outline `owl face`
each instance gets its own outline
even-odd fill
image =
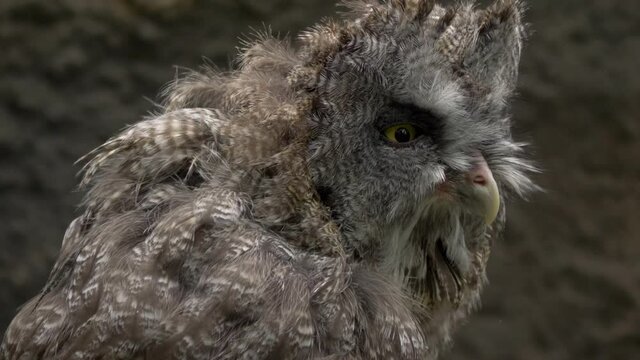
[[[480,12],[466,6],[459,8],[453,13],[437,6],[426,17],[416,19],[404,8],[384,7],[373,10],[364,9],[335,53],[329,57],[319,76],[309,159],[313,177],[320,196],[340,226],[348,246],[360,257],[380,259],[401,274],[413,266],[410,253],[442,244],[448,257],[461,269],[468,269],[470,262],[468,247],[503,222],[504,198],[507,193],[523,191],[531,185],[524,173],[530,166],[518,157],[520,146],[512,141],[508,116],[507,101],[515,84],[521,37],[519,14],[515,8],[502,9],[497,7]],[[485,20],[498,13],[502,19],[484,27]]]

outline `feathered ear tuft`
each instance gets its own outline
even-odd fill
[[[424,21],[431,13],[435,6],[435,0],[345,0],[340,4],[351,10],[349,13],[357,18],[361,18],[379,15],[383,13],[388,15],[392,13],[400,14],[402,18],[414,21]],[[385,18],[385,16],[376,16],[379,18]]]
[[[481,81],[486,83],[497,82],[511,89],[515,88],[524,36],[524,26],[522,22],[522,15],[524,11],[524,4],[518,0],[499,0],[492,5],[478,14],[478,32],[476,44],[472,50],[468,52],[463,65],[469,68],[473,75]]]
[[[390,0],[389,5],[390,7],[399,11],[404,14],[406,18],[410,20],[419,21],[424,21],[431,13],[435,6],[435,0]]]
[[[417,5],[416,18],[420,20],[421,21],[425,19],[430,15],[433,10],[435,6],[435,0],[419,0]]]
[[[436,45],[437,50],[457,69],[464,71],[480,84],[490,87],[498,86],[512,90],[515,86],[518,67],[524,34],[524,28],[521,18],[523,11],[523,3],[518,0],[499,0],[485,10],[475,10],[472,5],[466,5],[449,8],[439,20],[437,27],[441,34]]]
[[[407,4],[409,2],[411,2],[411,0],[390,0],[389,3],[391,6],[396,8],[402,11],[406,10]]]
[[[405,16],[410,20],[418,21],[420,22],[425,20],[429,15],[433,9],[435,5],[435,0],[395,0],[391,2],[391,6],[394,7],[404,13]]]

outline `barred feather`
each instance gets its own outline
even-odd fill
[[[300,50],[264,34],[245,44],[235,70],[224,74],[210,67],[180,76],[165,89],[162,112],[131,126],[84,157],[82,186],[86,191],[82,214],[68,226],[57,261],[43,290],[20,310],[6,332],[0,351],[1,359],[435,359],[454,326],[476,306],[492,241],[501,231],[506,209],[501,206],[496,224],[487,227],[472,210],[463,194],[450,193],[448,202],[435,201],[435,188],[445,180],[458,182],[469,169],[472,151],[483,153],[502,191],[523,195],[535,187],[527,175],[537,169],[522,155],[522,145],[511,138],[506,105],[515,85],[522,42],[521,3],[515,0],[501,0],[484,11],[469,5],[445,8],[429,0],[359,0],[346,3],[351,12],[343,19],[319,25],[302,34]],[[430,143],[422,148],[388,145],[378,128],[390,125],[383,111],[394,104],[430,110],[421,120]]]

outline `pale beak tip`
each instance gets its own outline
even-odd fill
[[[487,185],[488,195],[485,200],[487,204],[485,216],[485,221],[487,225],[491,225],[496,219],[498,215],[500,207],[500,198],[498,188],[494,180]]]
[[[478,199],[482,204],[482,209],[485,221],[487,225],[491,225],[496,219],[498,215],[500,207],[500,198],[498,186],[486,161],[482,155],[477,155],[475,165],[467,175],[467,178]]]

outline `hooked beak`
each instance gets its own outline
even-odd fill
[[[470,200],[467,204],[474,212],[483,217],[486,224],[491,225],[495,220],[498,214],[500,206],[500,198],[497,184],[489,167],[484,157],[478,152],[473,159],[473,166],[464,176],[462,183],[455,183],[446,181],[440,184],[437,188],[437,192],[440,198],[451,199],[450,194],[457,192],[464,194],[464,198]]]
[[[469,195],[478,201],[478,210],[484,217],[486,224],[489,225],[493,223],[497,217],[500,206],[500,198],[497,184],[489,167],[485,159],[482,155],[478,154],[474,157],[474,164],[468,173],[464,174],[468,187]]]

